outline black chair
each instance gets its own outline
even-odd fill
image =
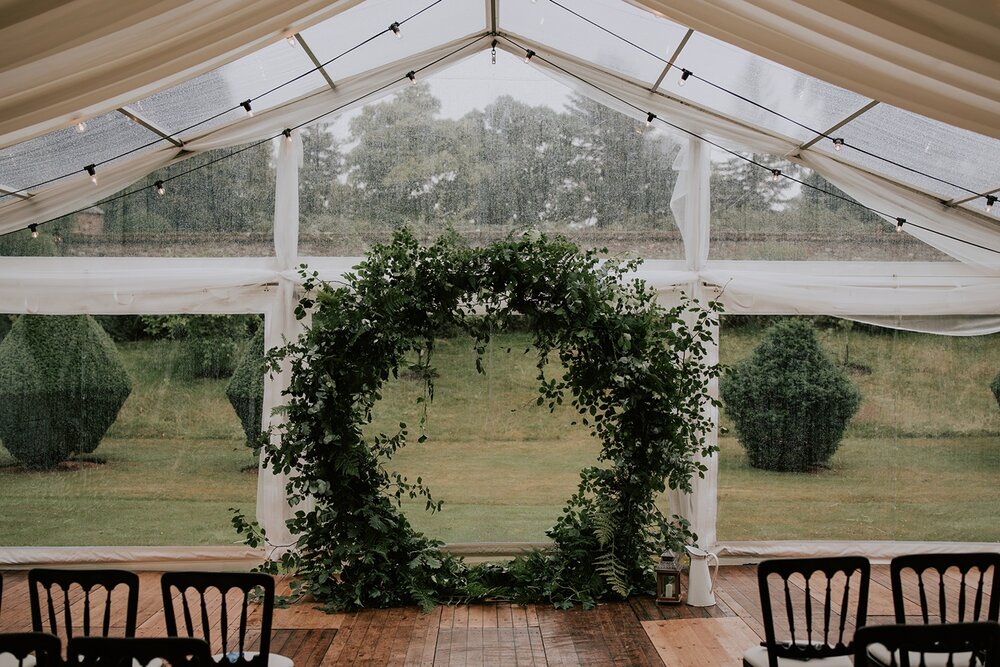
[[[0,664],[21,667],[58,667],[61,663],[61,643],[58,637],[51,634],[31,632],[33,633],[0,633]],[[4,660],[9,655],[12,659]]]
[[[869,562],[865,557],[839,557],[767,560],[759,564],[757,572],[765,636],[765,643],[747,651],[743,658],[743,667],[779,667],[800,662],[811,667],[848,667],[852,666],[853,644],[848,635],[866,623],[870,568]],[[772,597],[772,583],[776,583],[778,595]]]
[[[68,643],[82,629],[82,636],[108,636],[116,629],[122,629],[125,637],[135,636],[137,620],[139,579],[135,573],[119,570],[80,570],[34,569],[29,571],[28,578],[32,625],[34,632],[50,632],[58,636],[65,636]],[[121,594],[113,595],[118,586],[124,587],[126,596],[123,619],[120,601]]]
[[[274,580],[270,575],[258,573],[167,572],[162,575],[161,582],[167,634],[172,637],[181,636],[178,630],[178,612],[183,622],[184,634],[189,637],[199,637],[209,643],[215,651],[222,650],[212,657],[217,663],[250,667],[293,667],[293,662],[286,657],[270,653],[271,626],[274,604]],[[217,624],[210,619],[209,609],[218,605],[218,641],[213,641],[212,627]],[[259,633],[259,640],[256,651],[249,650],[252,646],[251,616],[260,618],[253,624]],[[260,603],[259,614],[254,614],[250,606],[252,599]],[[175,608],[175,591],[181,608]],[[229,608],[236,592],[234,609]],[[230,633],[236,634],[230,642]]]
[[[915,624],[920,627],[930,624],[943,624],[988,621],[997,622],[1000,597],[994,593],[1000,589],[1000,553],[967,553],[963,554],[918,554],[895,557],[890,564],[890,575],[896,624]],[[870,660],[872,664],[888,667],[891,659],[887,649],[877,643],[870,651]],[[947,664],[948,654],[929,652],[924,658],[927,667],[941,667]],[[966,656],[960,656],[967,663]]]
[[[171,667],[189,666],[194,667],[214,667],[208,643],[199,639],[170,637],[140,638],[80,637],[70,641],[68,649],[67,663],[72,664],[77,663],[85,667],[145,667],[152,664],[159,667],[165,664]]]
[[[885,652],[888,667],[921,667],[938,664],[950,667],[995,667],[1000,664],[1000,627],[995,622],[924,624],[869,626],[859,629],[855,635],[855,667],[880,665],[870,657],[876,649]]]
[[[967,553],[963,554],[925,554],[900,556],[891,560],[890,573],[896,622],[900,624],[913,622],[913,615],[906,612],[916,609],[923,624],[959,622],[997,621],[1000,609],[1000,553]],[[951,576],[948,570],[954,570]]]

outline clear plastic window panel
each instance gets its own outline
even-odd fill
[[[1000,449],[1000,412],[998,408],[1000,335],[956,337],[892,330],[829,317],[798,318],[811,326],[834,374],[842,376],[861,393],[860,403],[828,459],[812,461],[803,472],[777,472],[750,465],[750,452],[768,448],[789,451],[795,429],[772,427],[773,440],[748,449],[735,425],[730,405],[722,404],[722,426],[728,429],[720,439],[718,540],[868,540],[1000,542]],[[721,363],[732,367],[751,356],[780,318],[760,316],[724,316],[720,340]],[[764,409],[784,415],[795,409],[792,397],[769,400],[767,391],[745,393],[756,398],[742,403],[741,415]],[[816,373],[801,387],[819,382],[820,373]],[[815,416],[808,420],[819,430]]]
[[[234,389],[231,379],[262,319],[258,316],[102,316],[0,315],[0,393],[0,546],[99,546],[228,545],[238,541],[231,524],[231,506],[254,516],[257,465],[239,414],[253,413],[260,424],[260,397],[251,390]]]
[[[449,543],[490,542],[547,542],[545,531],[555,524],[568,498],[578,489],[580,469],[598,464],[599,444],[567,401],[551,413],[546,405],[538,406],[537,351],[531,344],[530,332],[514,328],[495,332],[483,358],[484,374],[477,373],[472,338],[444,331],[436,340],[432,357],[418,360],[434,368],[434,398],[425,404],[416,402],[425,395],[420,371],[402,370],[399,379],[391,381],[375,407],[373,423],[367,428],[367,435],[397,433],[400,422],[407,424],[409,444],[385,464],[413,481],[419,477],[430,488],[434,501],[444,502],[440,513],[427,512],[425,499],[405,500],[401,509],[418,530]],[[557,370],[550,364],[547,373],[554,377]],[[428,437],[425,443],[416,442],[420,434]],[[418,363],[416,355],[409,362]]]
[[[676,67],[690,70],[695,76],[681,83],[681,69],[671,69],[663,81],[659,90],[672,96],[683,98],[714,111],[750,123],[804,143],[860,109],[870,101],[865,97],[808,76],[701,33],[695,33],[684,47],[675,62]]]
[[[844,139],[848,147],[834,153],[832,142],[823,140],[816,145],[818,149],[844,160],[948,200],[968,197],[971,193],[984,193],[1000,188],[1000,141],[946,124],[881,103],[836,131],[836,135]],[[898,164],[894,164],[851,149],[852,145]],[[982,213],[985,199],[978,199],[976,208]],[[905,166],[928,175],[916,174]]]
[[[504,0],[500,4],[500,23],[505,32],[532,40],[609,70],[652,85],[681,41],[686,31],[683,27],[623,2],[604,0],[577,0],[559,3],[530,0]],[[609,31],[641,46],[642,50],[628,45]],[[606,29],[597,28],[594,23]]]
[[[325,63],[324,68],[334,82],[359,74],[386,63],[398,61],[457,39],[482,33],[486,30],[485,3],[462,0],[444,0],[434,3],[429,0],[384,0],[379,2],[365,2],[302,32],[303,38],[321,63]],[[385,30],[393,23],[400,23],[398,36]],[[401,76],[408,70],[400,71]]]
[[[815,172],[770,155],[739,152],[745,157],[765,166],[761,167],[719,149],[713,149],[711,171],[711,203],[710,258],[732,260],[835,261],[854,260],[877,261],[953,261],[950,257],[906,233],[897,233],[893,224],[858,204],[842,191]],[[772,168],[807,185],[781,177],[775,180]]]
[[[399,93],[327,124],[316,124],[303,131],[305,155],[300,177],[300,256],[358,256],[374,243],[386,241],[397,226],[406,225],[428,242],[450,227],[473,243],[486,243],[529,228],[566,236],[586,248],[596,247],[648,258],[675,259],[683,257],[680,234],[668,206],[677,176],[671,166],[679,148],[670,136],[557,86],[518,60],[499,51],[495,65],[486,51]]]
[[[327,88],[327,83],[303,49],[282,38],[280,41],[226,65],[128,106],[129,110],[149,120],[163,131],[184,140],[199,136],[214,128],[246,116],[246,111],[238,106],[245,100],[252,100],[251,108],[255,113],[284,104],[303,95]]]
[[[239,147],[214,151],[180,162],[155,172],[124,190],[86,209],[40,226],[35,241],[47,248],[45,254],[68,256],[150,256],[185,257],[273,256],[274,174],[274,149],[270,141],[245,150]],[[163,181],[163,194],[156,186],[157,181]]]
[[[55,187],[67,182],[86,182],[90,177],[84,168],[95,163],[99,173],[102,161],[113,160],[124,153],[133,151],[125,160],[161,148],[165,144],[159,136],[117,112],[113,112],[83,121],[78,125],[53,132],[10,147],[0,149],[0,183],[5,189],[35,191],[37,185],[56,179],[49,187]],[[0,201],[7,202],[10,198],[5,196]]]

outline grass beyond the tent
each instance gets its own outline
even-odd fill
[[[1000,412],[986,385],[1000,367],[1000,336],[964,340],[900,333],[871,333],[833,329],[821,332],[823,343],[837,362],[848,352],[851,374],[865,400],[829,470],[801,474],[770,473],[749,468],[734,437],[723,437],[720,465],[719,530],[720,539],[870,539],[1000,541]],[[103,465],[78,463],[70,470],[28,472],[0,466],[0,545],[119,545],[226,544],[235,542],[227,507],[237,506],[252,514],[257,477],[240,469],[253,463],[235,415],[224,396],[225,380],[186,380],[176,373],[176,344],[144,342],[120,346],[136,388],[95,455],[107,460]],[[404,508],[414,524],[443,541],[541,541],[576,485],[579,468],[595,463],[599,448],[565,405],[554,415],[536,404],[534,353],[524,354],[525,334],[497,334],[485,360],[487,375],[476,374],[470,340],[440,340],[432,362],[440,373],[424,430],[430,439],[418,445],[421,383],[404,376],[387,388],[373,427],[391,433],[406,421],[412,442],[396,457],[396,467],[412,478],[421,476],[444,506],[442,513],[429,516],[417,502]],[[760,329],[726,329],[722,339],[722,360],[729,364],[746,355],[761,337]],[[11,460],[0,449],[0,464]]]

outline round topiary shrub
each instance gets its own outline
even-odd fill
[[[861,396],[859,391],[821,349],[812,326],[805,321],[787,320],[773,326],[749,358],[736,365],[721,379],[720,394],[726,410],[733,420],[737,437],[746,451],[750,465],[757,468],[779,471],[803,471],[828,462],[840,444],[846,426],[859,407]]]
[[[94,452],[132,390],[131,381],[110,338],[91,316],[46,316],[24,315],[17,319],[0,346],[0,438],[11,455],[27,467],[40,468],[53,467],[73,454]]]
[[[254,442],[262,431],[262,407],[264,384],[264,344],[263,327],[260,327],[249,343],[226,388],[226,394],[240,420],[249,444]]]
[[[991,390],[999,405],[1000,405],[1000,374],[998,374],[992,382],[990,386]]]

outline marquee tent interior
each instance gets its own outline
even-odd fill
[[[246,2],[167,0],[150,5],[94,0],[42,3],[2,0],[0,15],[0,232],[29,244],[29,230],[60,243],[60,256],[4,257],[0,262],[0,313],[57,315],[262,314],[267,348],[295,336],[301,325],[294,317],[303,264],[335,281],[403,210],[373,208],[366,225],[352,226],[350,210],[327,198],[310,199],[317,166],[309,160],[336,151],[341,168],[326,174],[327,185],[361,199],[381,161],[404,157],[395,167],[403,200],[428,238],[450,225],[475,242],[497,236],[482,213],[448,209],[463,180],[456,142],[404,130],[418,110],[460,133],[472,125],[499,134],[503,111],[515,115],[498,145],[470,133],[496,163],[514,164],[512,141],[524,141],[537,160],[507,179],[548,178],[566,196],[536,205],[515,203],[510,192],[491,192],[491,204],[511,215],[497,231],[531,226],[645,257],[639,273],[668,305],[684,294],[721,301],[727,315],[823,315],[910,332],[991,339],[1000,327],[1000,118],[1000,4],[979,2],[642,0],[330,0]],[[530,168],[558,149],[559,127],[575,114],[627,129],[618,143],[653,152],[640,173],[620,154],[606,156],[593,192],[664,191],[662,207],[644,200],[653,221],[605,230],[600,204],[580,208],[575,172],[541,175]],[[702,545],[734,555],[843,552],[851,535],[777,535],[775,540],[729,540],[719,533],[720,459],[711,456],[691,495],[671,494],[670,508],[689,519]],[[4,543],[0,563],[11,564],[64,559],[242,559],[241,549],[177,549],[159,545],[64,550]],[[256,481],[256,515],[276,545],[288,542],[283,478],[262,469]],[[175,192],[214,203],[210,213],[179,231],[161,204]],[[769,188],[772,197],[743,229],[749,204],[726,176],[739,169],[760,175],[750,194]],[[842,213],[834,236],[796,205],[808,196]],[[921,548],[997,547],[995,536],[944,535]],[[979,466],[998,476],[997,417],[985,416],[976,433],[994,444]],[[265,380],[263,421],[267,424],[289,378],[280,373]],[[908,550],[889,534],[864,548],[877,557]],[[70,227],[93,207],[106,219],[96,232]],[[1000,501],[995,486],[976,511],[996,514]],[[436,172],[415,187],[405,170]],[[401,133],[378,135],[380,122],[403,128]],[[122,222],[142,215],[148,227],[131,229]],[[713,355],[727,344],[717,333]]]

